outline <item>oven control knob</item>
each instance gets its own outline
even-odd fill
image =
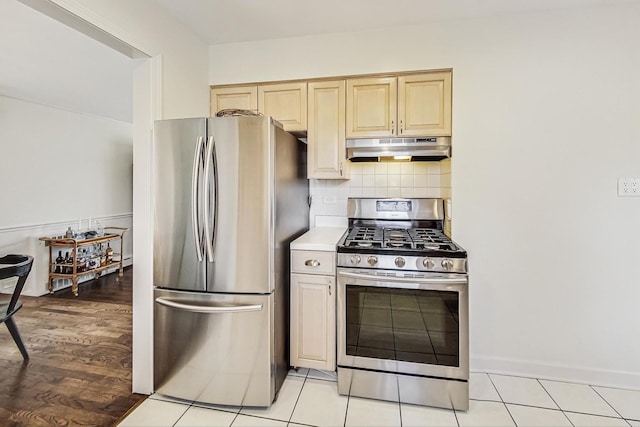
[[[442,268],[445,270],[450,270],[452,267],[453,269],[453,261],[449,259],[443,259],[441,263]]]
[[[428,258],[425,258],[422,263],[425,268],[429,269],[433,269],[435,265],[434,261]]]
[[[395,265],[400,268],[401,268],[405,266],[405,262],[404,258],[400,257],[397,257],[395,260]]]
[[[369,256],[367,260],[370,266],[375,266],[377,264],[378,260],[376,256]]]
[[[361,260],[360,256],[358,255],[352,255],[350,259],[352,264],[359,264]]]

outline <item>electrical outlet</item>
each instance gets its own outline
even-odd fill
[[[640,197],[640,178],[618,178],[618,197]]]

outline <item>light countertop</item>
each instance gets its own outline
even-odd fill
[[[291,249],[294,250],[336,251],[336,245],[344,234],[347,229],[343,227],[315,227],[298,238],[291,243]]]

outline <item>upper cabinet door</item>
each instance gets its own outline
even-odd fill
[[[451,136],[451,111],[452,105],[451,96],[451,72],[438,72],[416,75],[398,76],[398,136]]]
[[[308,84],[308,130],[307,134],[308,146],[308,178],[325,179],[346,179],[348,175],[347,166],[350,162],[346,162],[345,129],[345,80],[334,81],[312,82]]]
[[[262,85],[258,86],[258,110],[264,114],[271,116],[281,123],[286,131],[307,131],[307,82],[299,82],[293,83]]]
[[[258,89],[256,85],[252,86],[217,88],[211,89],[211,115],[214,116],[219,111],[226,109],[242,109],[256,111],[258,110],[257,93]]]
[[[386,77],[382,78],[367,78],[347,80],[347,91],[346,138],[367,138],[388,137],[396,134],[396,99],[397,83],[395,77]]]

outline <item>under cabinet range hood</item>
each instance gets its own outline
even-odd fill
[[[451,153],[451,137],[423,137],[421,138],[394,138],[372,139],[347,139],[346,143],[348,159],[353,162],[375,162],[383,160],[437,161],[450,157]]]

